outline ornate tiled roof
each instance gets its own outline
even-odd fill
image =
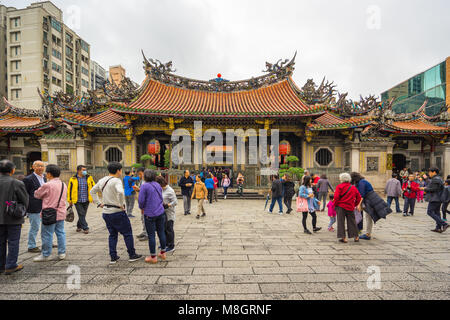
[[[427,122],[421,119],[415,119],[417,120],[405,121],[401,121],[389,123],[384,124],[383,130],[395,132],[418,133],[429,133],[450,134],[450,127],[446,126],[442,127],[443,126],[438,126]]]
[[[33,132],[55,127],[51,121],[43,121],[39,118],[30,118],[20,117],[10,114],[4,114],[0,116],[0,132]]]
[[[114,111],[126,113],[143,114],[158,116],[205,117],[222,116],[247,118],[252,117],[299,117],[324,113],[325,106],[309,106],[302,102],[296,91],[291,78],[287,78],[277,83],[252,90],[247,90],[228,92],[218,92],[194,90],[168,85],[155,80],[150,80],[147,87],[136,101],[128,104],[118,103],[111,105]]]
[[[374,118],[373,116],[354,117],[347,119],[342,118],[330,112],[326,112],[325,114],[318,118],[311,124],[309,125],[308,129],[312,131],[331,130],[349,129],[363,127],[367,126],[373,122]]]
[[[93,127],[116,128],[123,128],[127,126],[124,117],[116,113],[111,110],[108,110],[101,113],[91,116],[79,114],[68,112],[61,112],[61,116],[62,120],[68,123],[72,124],[76,124]]]

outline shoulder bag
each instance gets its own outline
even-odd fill
[[[65,183],[61,182],[62,186],[60,195],[56,208],[47,208],[42,210],[42,224],[46,226],[49,226],[57,223],[57,210],[59,206],[62,196],[64,189],[64,184]]]
[[[12,201],[6,201],[6,214],[10,216],[12,218],[16,220],[22,219],[26,216],[26,212],[27,208],[22,204],[15,200],[10,200]],[[15,199],[15,193],[14,180],[12,180],[10,188],[12,190],[12,194],[10,198],[11,199]]]

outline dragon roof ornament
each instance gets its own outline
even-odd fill
[[[213,80],[209,81],[195,80],[179,76],[172,74],[177,71],[173,69],[172,61],[165,64],[161,63],[159,60],[147,59],[143,51],[142,51],[144,62],[144,68],[146,75],[153,79],[165,84],[187,89],[214,92],[231,92],[236,91],[251,90],[276,83],[292,75],[295,64],[296,53],[292,60],[280,60],[275,64],[266,63],[265,75],[258,77],[240,81],[219,81]]]

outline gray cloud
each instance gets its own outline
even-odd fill
[[[450,44],[447,40],[450,29],[450,23],[447,16],[450,11],[450,2],[446,0],[413,1],[393,0],[339,0],[297,1],[240,0],[176,0],[164,1],[142,0],[78,0],[54,0],[55,4],[64,10],[73,5],[79,6],[82,12],[80,29],[76,31],[91,44],[91,57],[104,66],[122,64],[132,79],[138,82],[143,80],[141,49],[148,55],[164,62],[172,60],[179,75],[206,80],[214,78],[220,71],[228,80],[238,80],[260,75],[266,61],[276,61],[280,58],[289,58],[299,50],[294,80],[301,87],[308,78],[313,78],[319,83],[324,76],[336,82],[339,91],[348,92],[354,98],[372,93],[378,94],[409,77],[434,65],[450,55]],[[368,29],[367,24],[371,17],[367,11],[370,6],[376,6],[380,13],[380,30]],[[27,6],[29,1],[15,0],[2,3],[20,8]]]

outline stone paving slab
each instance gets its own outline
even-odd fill
[[[19,262],[26,266],[22,272],[9,276],[0,275],[0,299],[29,300],[218,300],[340,300],[357,299],[386,300],[395,299],[416,300],[420,299],[441,300],[450,300],[450,232],[443,234],[430,233],[435,223],[425,214],[425,204],[419,204],[416,216],[407,218],[395,213],[375,225],[373,241],[343,244],[338,243],[335,233],[326,231],[329,219],[326,213],[318,213],[318,224],[325,230],[311,236],[303,234],[300,215],[271,215],[263,211],[265,201],[255,200],[244,201],[228,200],[206,206],[207,217],[199,221],[192,216],[184,216],[182,204],[176,208],[177,218],[175,225],[176,241],[176,251],[168,256],[167,260],[156,265],[148,265],[143,260],[133,263],[127,261],[127,253],[122,238],[118,239],[118,254],[123,258],[114,266],[109,266],[108,235],[100,210],[90,207],[87,219],[92,232],[87,235],[76,232],[74,223],[66,223],[67,241],[67,259],[63,261],[51,261],[37,264],[32,261],[36,254],[28,253],[26,245],[29,222],[25,223],[22,234]],[[70,266],[79,266],[81,273],[79,290],[71,290],[66,286]],[[366,286],[372,265],[380,268],[381,290],[371,290]],[[137,253],[149,255],[148,242],[135,241]],[[136,218],[131,220],[136,235],[142,230],[140,219]]]

